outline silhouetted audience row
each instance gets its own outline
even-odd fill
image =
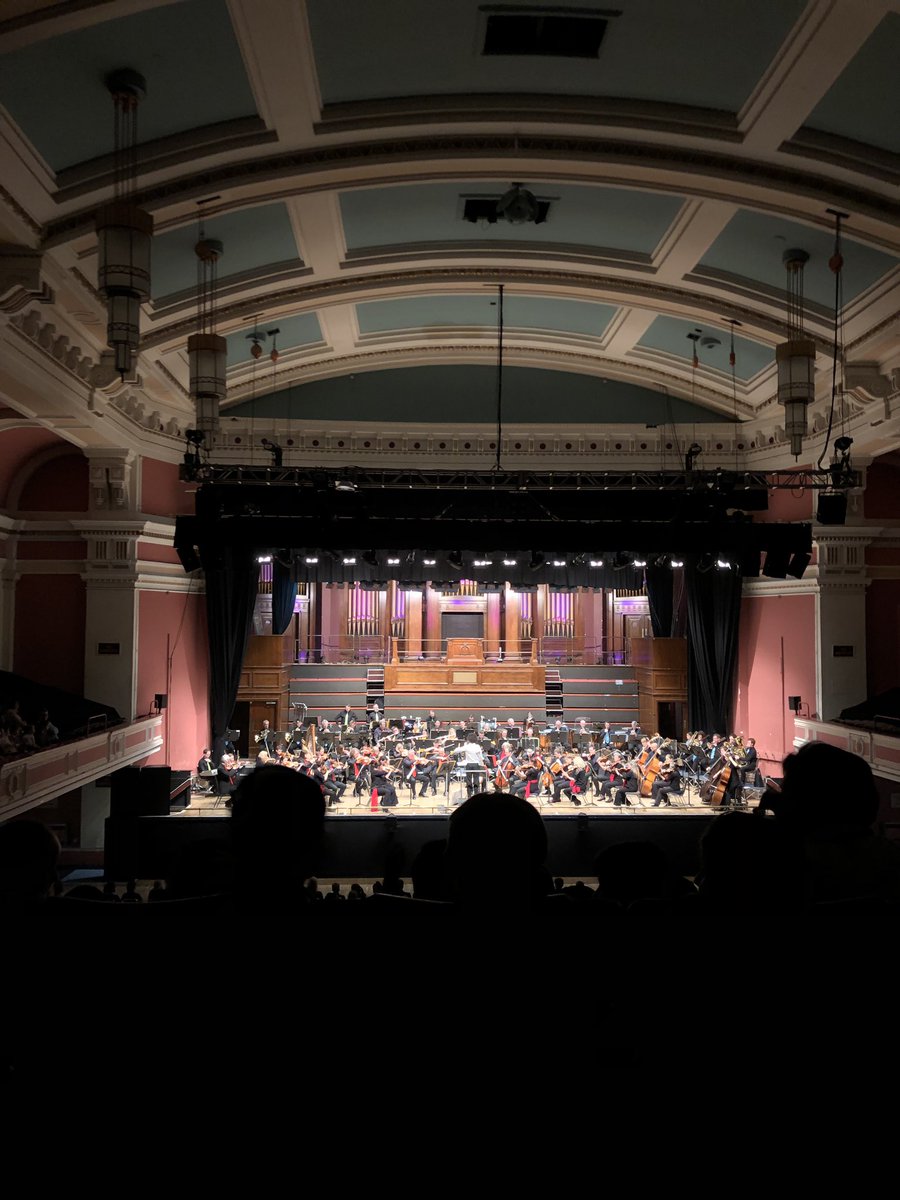
[[[413,865],[411,896],[399,875],[390,871],[367,898],[359,884],[352,884],[345,898],[338,882],[323,894],[314,875],[324,830],[325,805],[321,790],[311,779],[276,767],[261,767],[242,781],[234,794],[229,842],[197,842],[185,849],[164,887],[156,881],[144,912],[214,911],[267,914],[356,912],[431,916],[441,913],[593,913],[641,915],[703,913],[761,916],[802,912],[893,909],[900,901],[900,847],[874,832],[879,801],[871,769],[863,759],[823,743],[812,743],[785,760],[782,791],[767,793],[758,812],[727,812],[713,819],[701,840],[699,874],[692,880],[674,872],[664,850],[650,841],[629,841],[607,847],[595,859],[596,888],[552,879],[547,870],[547,829],[537,809],[522,798],[502,793],[476,794],[451,814],[447,839],[424,844]],[[60,898],[53,895],[59,846],[51,832],[37,822],[19,819],[0,827],[0,903],[9,911],[71,913],[88,910],[87,901],[105,900],[119,906],[141,901],[132,880],[120,897],[115,886],[79,885]]]

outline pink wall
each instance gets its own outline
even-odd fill
[[[42,428],[19,428],[0,433],[0,506],[7,506],[10,483],[28,459],[51,446],[65,444],[62,439],[50,431]]]
[[[13,670],[38,683],[61,688],[78,695],[83,695],[84,681],[84,631],[86,604],[84,583],[78,575],[23,575],[16,585],[15,628]]]
[[[168,692],[168,706],[163,728],[166,741],[163,750],[148,760],[152,764],[167,763],[177,769],[194,768],[209,735],[208,700],[208,659],[204,595],[142,591],[139,597],[139,622],[137,684],[137,712],[149,712],[156,692]],[[167,655],[171,657],[171,665],[167,673]]]
[[[161,544],[145,541],[138,541],[138,558],[150,561],[176,563],[180,561],[178,554],[174,547],[159,545]]]
[[[17,548],[17,558],[21,560],[82,560],[86,558],[87,546],[81,538],[76,541],[20,541]]]
[[[89,479],[88,460],[78,452],[49,461],[36,469],[24,485],[18,507],[22,511],[87,512],[89,499]]]
[[[870,582],[866,595],[867,695],[872,697],[900,684],[900,579],[877,579]]]
[[[144,457],[141,462],[141,511],[149,514],[164,516],[192,515],[194,511],[194,495],[197,488],[197,484],[185,484],[178,479],[179,466]]]
[[[897,497],[900,493],[900,466],[884,459],[879,459],[872,463],[866,471],[866,484],[864,494],[864,511],[867,518],[874,519],[900,516],[900,502]]]
[[[780,764],[782,758],[792,750],[793,716],[787,708],[787,696],[800,695],[811,712],[815,707],[816,677],[815,597],[811,595],[744,598],[742,602],[737,679],[738,689],[735,723],[737,731],[756,738],[758,752],[766,770]],[[784,657],[784,678],[782,682],[782,646]]]

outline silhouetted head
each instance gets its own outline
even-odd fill
[[[450,818],[446,862],[449,881],[454,900],[463,904],[519,907],[533,903],[546,893],[546,877],[543,871],[548,846],[545,826],[537,810],[522,798],[502,793],[478,793],[466,801]]]
[[[776,816],[794,822],[804,833],[833,826],[869,828],[877,818],[879,803],[875,781],[869,764],[859,756],[823,742],[811,742],[786,758],[783,765],[784,776]]]
[[[320,786],[310,778],[276,765],[257,768],[242,780],[232,797],[231,836],[239,880],[282,878],[286,885],[304,880],[312,874],[324,828],[325,801]]]
[[[59,842],[53,833],[40,822],[32,820],[13,820],[0,825],[0,905],[17,907],[30,905],[46,898],[55,879],[60,850]]]

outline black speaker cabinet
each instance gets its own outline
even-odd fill
[[[127,767],[114,772],[111,777],[110,816],[115,818],[160,815],[169,815],[172,777],[171,767],[166,766],[152,767]]]

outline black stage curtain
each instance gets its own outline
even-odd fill
[[[259,568],[255,553],[225,548],[213,561],[205,563],[206,596],[210,653],[210,709],[214,755],[218,758],[222,752],[225,732],[232,715],[239,685],[240,673],[251,630],[258,585]]]
[[[687,617],[688,621],[688,708],[690,729],[727,734],[731,732],[742,584],[742,575],[737,569],[720,570],[716,568],[700,571],[695,560],[685,563]]]
[[[292,570],[286,567],[276,559],[273,564],[272,617],[272,634],[281,634],[286,631],[292,618],[297,590],[297,586],[292,577]]]
[[[669,566],[648,565],[645,571],[645,578],[653,636],[664,638],[673,636],[674,599],[673,570]]]

